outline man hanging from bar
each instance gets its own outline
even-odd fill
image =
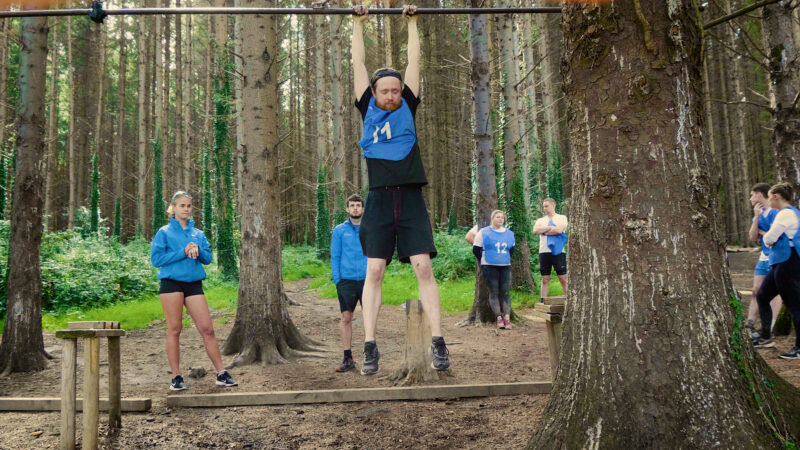
[[[408,30],[408,64],[404,78],[397,70],[389,68],[378,69],[370,78],[365,65],[365,51],[363,37],[363,24],[367,19],[367,9],[360,5],[355,7],[351,49],[355,93],[358,97],[355,105],[361,113],[363,121],[363,136],[359,143],[366,161],[370,188],[360,229],[360,238],[364,254],[368,257],[366,278],[362,298],[365,334],[364,359],[361,375],[372,375],[378,372],[380,355],[376,343],[376,323],[382,300],[382,282],[386,267],[393,257],[396,247],[400,262],[411,263],[418,282],[420,299],[429,318],[432,337],[432,367],[437,370],[448,370],[450,365],[447,350],[441,331],[439,290],[433,275],[431,261],[436,254],[429,217],[421,189],[427,182],[416,134],[414,118],[419,103],[420,75],[420,47],[415,6],[405,6],[403,14]]]

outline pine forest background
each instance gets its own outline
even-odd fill
[[[194,198],[196,221],[219,250],[220,265],[238,254],[238,199],[243,161],[239,149],[242,142],[238,16],[111,16],[100,26],[84,18],[50,18],[48,37],[45,224],[48,231],[72,229],[116,235],[125,243],[141,232],[148,240],[165,219],[166,201],[175,190],[188,190]],[[343,220],[343,199],[352,192],[366,193],[366,169],[358,147],[362,123],[355,107],[350,66],[350,18],[339,16],[285,16],[280,18],[280,151],[282,239],[284,244],[314,244],[318,232]],[[541,198],[551,196],[568,212],[570,175],[566,109],[560,87],[561,32],[559,15],[490,15],[488,40],[492,106],[490,115],[499,208],[510,209],[509,218],[526,229],[540,213]],[[753,182],[777,182],[772,154],[772,119],[760,11],[756,11],[710,30],[706,43],[706,139],[715,156],[718,192],[724,215],[720,219],[730,244],[746,245],[752,211],[746,197]],[[469,227],[474,223],[475,147],[468,16],[426,16],[419,20],[422,46],[422,103],[416,122],[429,184],[424,192],[433,225],[438,229]],[[15,119],[18,102],[19,50],[19,18],[0,21],[0,213],[8,219],[15,162]],[[399,16],[375,16],[368,21],[365,33],[368,71],[387,65],[405,69],[406,26]],[[713,0],[702,14],[706,21],[745,6],[745,1]],[[104,7],[209,6],[201,1],[107,2]],[[643,79],[624,94],[647,98],[649,84]],[[467,2],[425,1],[419,7],[465,7]],[[529,2],[497,1],[484,6],[531,6]],[[795,7],[793,38],[800,43],[800,21]],[[217,0],[211,6],[237,6]],[[308,6],[284,1],[282,7]],[[328,244],[320,237],[320,252]],[[532,253],[538,241],[531,240]]]

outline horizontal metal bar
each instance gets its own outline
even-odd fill
[[[349,8],[283,8],[249,7],[182,7],[180,8],[116,8],[104,10],[109,16],[140,15],[166,15],[217,14],[307,15],[353,15],[353,9]],[[417,8],[416,15],[467,14],[524,14],[561,13],[561,7],[528,7],[524,8]],[[73,16],[88,16],[90,9],[57,9],[53,10],[34,10],[0,11],[0,18],[9,17]],[[367,10],[370,15],[402,15],[403,8],[380,8]]]

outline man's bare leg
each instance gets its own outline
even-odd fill
[[[549,291],[550,275],[542,275],[540,294],[541,299],[549,296]]]
[[[364,322],[365,338],[365,342],[375,341],[376,327],[378,315],[382,302],[382,282],[386,267],[386,260],[379,258],[368,258],[367,263],[367,270],[362,297],[362,311]]]
[[[431,260],[429,254],[422,254],[409,257],[418,282],[419,293],[422,304],[425,311],[428,316],[432,335],[433,337],[442,336],[441,329],[441,315],[440,296],[438,286],[433,275]]]
[[[568,289],[567,284],[568,283],[567,276],[566,274],[562,275],[558,275],[559,282],[561,283],[563,295],[566,296],[567,294]]]

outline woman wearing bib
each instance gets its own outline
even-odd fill
[[[483,276],[487,283],[490,294],[490,306],[497,320],[498,329],[511,329],[510,314],[511,256],[515,243],[514,233],[504,226],[505,222],[505,215],[503,211],[496,210],[491,213],[490,226],[483,228],[476,233],[473,245],[473,252],[480,263]]]
[[[800,211],[791,205],[792,189],[788,183],[783,182],[775,185],[770,189],[768,199],[770,207],[779,210],[769,230],[763,237],[764,244],[770,247],[769,258],[770,269],[763,281],[756,295],[762,327],[760,333],[753,333],[753,346],[757,348],[774,347],[771,329],[772,311],[770,302],[776,295],[780,294],[786,307],[790,312],[795,329],[800,329],[800,246]],[[784,359],[800,359],[800,332],[797,332],[794,348],[778,356]]]

